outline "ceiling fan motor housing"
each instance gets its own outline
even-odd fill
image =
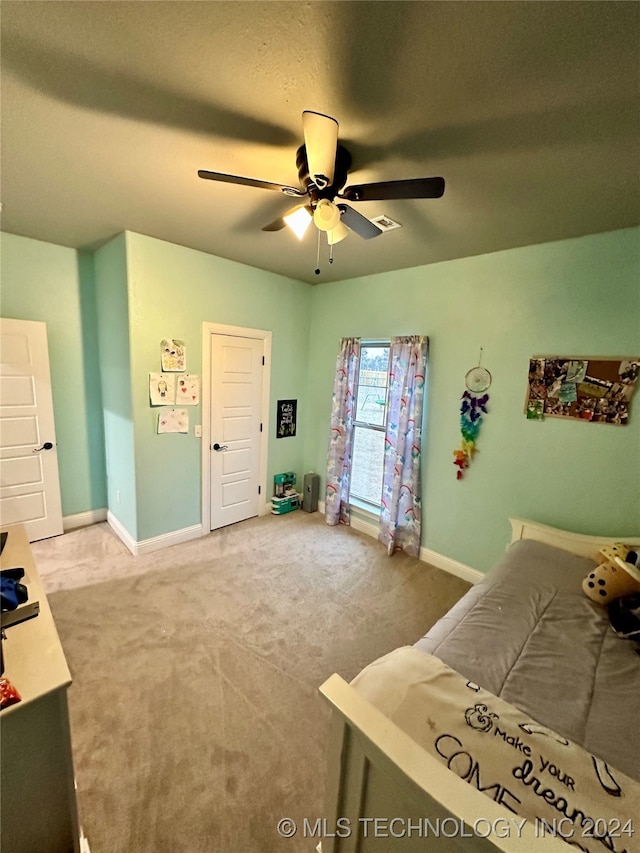
[[[310,176],[305,145],[301,145],[296,152],[296,163],[300,184],[309,195],[311,206],[315,208],[317,202],[321,199],[333,200],[346,183],[349,169],[352,161],[350,153],[341,145],[337,145],[333,184],[321,190],[317,187]]]

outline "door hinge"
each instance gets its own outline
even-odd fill
[[[261,494],[261,487],[259,484],[258,489],[258,493]]]
[[[262,356],[262,364],[264,367],[265,363],[265,356]]]
[[[263,430],[263,425],[264,424],[260,423],[260,432],[264,431]]]

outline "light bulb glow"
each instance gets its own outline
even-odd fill
[[[312,220],[312,216],[306,206],[300,206],[288,214],[283,217],[286,224],[295,234],[300,241],[305,233]]]

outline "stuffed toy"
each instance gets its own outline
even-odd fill
[[[599,566],[583,580],[582,588],[586,595],[593,601],[603,605],[608,605],[611,601],[624,596],[640,592],[640,570],[637,566],[638,554],[623,544],[617,542],[614,546],[602,548],[599,552]]]

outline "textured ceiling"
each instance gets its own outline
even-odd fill
[[[640,4],[635,2],[165,2],[14,2],[2,3],[2,114],[1,187],[3,230],[71,247],[90,248],[127,229],[314,283],[369,274],[629,226],[640,223]],[[404,226],[368,242],[353,234],[336,247],[331,268],[323,245],[320,277],[314,276],[317,231],[310,229],[301,243],[287,230],[267,234],[259,229],[291,207],[291,200],[268,191],[199,180],[197,169],[225,172],[287,184],[297,184],[295,153],[302,140],[301,112],[307,108],[337,117],[341,141],[354,156],[348,183],[443,175],[447,183],[443,199],[361,203],[353,206],[370,218],[384,213]]]

